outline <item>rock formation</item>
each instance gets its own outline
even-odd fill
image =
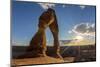
[[[59,36],[58,38],[59,31],[57,21],[56,15],[54,10],[50,8],[48,9],[46,10],[48,11],[43,12],[41,16],[39,18],[38,30],[31,40],[26,52],[28,53],[26,53],[27,55],[26,56],[30,55],[29,56],[31,55],[32,57],[45,56],[46,56],[46,49],[47,51],[46,42],[46,38],[45,31],[47,27],[49,27],[52,33],[54,40],[54,57],[57,58],[62,58],[59,52],[60,51],[59,40]]]

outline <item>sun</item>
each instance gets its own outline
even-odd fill
[[[74,39],[76,39],[82,41],[84,38],[81,36],[77,35],[77,37],[76,35]]]

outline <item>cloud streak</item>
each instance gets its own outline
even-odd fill
[[[36,3],[38,4],[45,10],[47,10],[49,8],[54,8],[56,4],[52,3],[48,3],[44,2],[45,3]],[[34,0],[15,0],[18,1],[28,1],[32,2]],[[61,6],[64,8],[67,6],[64,4]]]
[[[86,6],[82,5],[78,6],[82,9],[85,9]]]
[[[46,10],[46,9],[55,7],[55,4],[47,3],[38,3],[42,8]]]
[[[85,23],[82,23],[75,25],[71,31],[71,33],[76,33],[74,34],[82,35],[95,36],[95,24]],[[69,31],[69,33],[70,33],[70,32]]]

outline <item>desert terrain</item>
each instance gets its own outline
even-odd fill
[[[62,63],[66,63],[79,62],[83,62],[96,61],[96,49],[95,51],[96,47],[95,45],[86,45],[84,46],[61,46],[60,49],[61,49],[60,53],[63,58],[63,60],[58,58],[54,58],[53,55],[53,47],[51,46],[47,46],[47,56],[46,57],[42,57],[30,58],[23,58],[19,59],[15,57],[17,57],[24,54],[27,47],[28,46],[12,46],[12,55],[11,64],[15,66],[22,65],[30,65],[43,64],[47,64]]]

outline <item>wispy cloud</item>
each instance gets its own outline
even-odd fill
[[[81,5],[79,6],[81,9],[85,9],[87,7],[85,5]]]
[[[88,36],[86,35],[91,36],[95,36],[95,24],[85,23],[79,23],[81,24],[76,24],[73,28],[73,29],[68,32],[70,33],[74,33],[80,35],[84,35]]]
[[[67,5],[62,5],[63,8],[67,7],[65,6]]]
[[[46,9],[55,7],[55,4],[49,3],[37,3],[44,9]]]
[[[71,29],[69,32],[68,30],[68,33],[72,33]]]
[[[54,8],[56,4],[52,3],[48,3],[44,2],[45,3],[38,3],[42,8],[46,10],[46,9],[50,8]],[[15,0],[18,1],[28,1],[32,2],[33,1],[34,3],[34,0]],[[65,6],[67,5],[62,5],[63,8],[67,7]]]

